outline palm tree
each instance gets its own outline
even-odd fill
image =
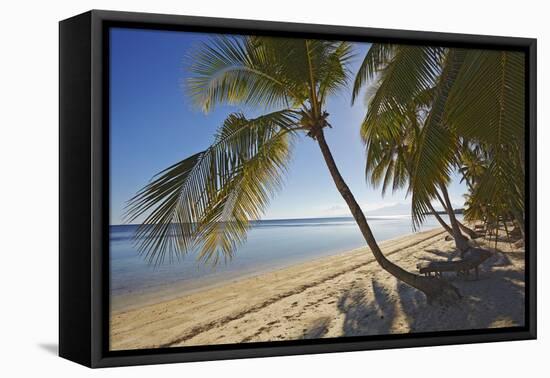
[[[220,36],[213,39],[197,48],[190,71],[194,74],[188,83],[188,92],[197,105],[207,112],[220,104],[240,105],[262,110],[264,114],[251,119],[241,113],[231,114],[220,128],[212,145],[207,149],[183,160],[162,172],[130,200],[127,215],[129,222],[143,214],[145,218],[137,233],[139,248],[151,261],[160,262],[168,255],[170,259],[196,247],[200,248],[199,258],[216,262],[220,256],[231,257],[236,247],[245,240],[250,221],[260,217],[273,194],[280,189],[292,148],[299,135],[306,135],[317,143],[335,185],[348,206],[378,264],[393,276],[426,294],[429,300],[453,300],[459,296],[457,289],[445,281],[410,273],[388,260],[379,247],[363,212],[341,175],[325,138],[325,128],[330,127],[326,105],[329,96],[346,88],[350,77],[349,64],[352,54],[352,45],[346,42],[260,37],[234,37]]]
[[[427,214],[433,210],[431,203],[433,199],[438,199],[448,214],[456,247],[464,253],[469,247],[454,213],[446,187],[450,179],[450,167],[453,163],[452,148],[457,142],[454,134],[439,126],[437,120],[439,116],[435,111],[441,108],[442,94],[447,93],[450,82],[455,79],[454,70],[443,72],[441,67],[445,50],[435,47],[402,46],[382,44],[374,44],[369,50],[359,70],[355,80],[352,102],[367,81],[376,83],[369,88],[372,92],[368,98],[368,111],[360,129],[367,148],[372,148],[368,142],[372,135],[389,135],[388,130],[399,128],[413,128],[410,134],[414,136],[414,153],[411,154],[408,172],[410,178],[408,191],[412,193],[412,213],[415,227],[420,225]],[[433,142],[440,145],[444,144],[449,148],[436,150],[432,147]],[[430,164],[419,166],[418,161],[425,162],[427,157]],[[443,156],[433,156],[439,153]]]
[[[425,100],[431,97],[429,93],[423,93],[400,110],[400,116],[397,122],[395,117],[383,127],[378,127],[377,123],[370,122],[370,119],[365,120],[360,134],[365,145],[367,159],[365,172],[368,182],[374,187],[382,186],[382,195],[384,195],[391,184],[392,192],[407,186],[411,179],[413,159],[421,128],[421,115],[426,105]],[[433,207],[431,202],[428,206],[431,214],[450,235],[454,236],[452,230]],[[386,112],[395,112],[395,109],[387,109]],[[391,115],[382,114],[383,118]],[[445,203],[441,202],[446,211]]]
[[[466,229],[456,220],[446,188],[449,182],[451,172],[462,167],[460,159],[461,142],[468,140],[485,149],[492,158],[477,186],[470,194],[470,202],[487,204],[486,208],[511,213],[518,223],[523,225],[524,204],[523,199],[524,166],[523,162],[524,104],[524,58],[522,53],[506,51],[472,50],[402,45],[374,44],[367,53],[355,79],[353,94],[354,100],[367,82],[376,83],[362,129],[375,128],[385,129],[393,123],[402,122],[403,114],[409,102],[424,93],[432,93],[432,98],[421,118],[423,126],[418,138],[416,152],[413,162],[409,190],[412,194],[412,214],[416,225],[422,223],[433,199],[438,198],[447,210],[458,249],[463,251],[469,247],[462,240],[460,229]]]

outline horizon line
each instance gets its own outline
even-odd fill
[[[326,219],[354,219],[352,215],[342,215],[340,216],[319,216],[309,217],[287,218],[270,218],[255,220],[249,220],[250,222],[273,221],[303,220]],[[402,214],[380,215],[370,215],[366,214],[366,218],[373,217],[386,217],[390,218],[401,217],[407,217],[412,215],[410,214]],[[109,223],[109,226],[139,226],[143,223],[131,223],[113,224]]]

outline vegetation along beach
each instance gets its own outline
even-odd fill
[[[110,275],[110,349],[116,350],[483,329],[524,326],[525,322],[525,265],[524,54],[519,52],[259,36],[220,35],[180,32],[139,32],[115,28],[111,40],[112,85]]]

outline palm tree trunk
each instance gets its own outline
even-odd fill
[[[441,302],[446,302],[453,301],[460,298],[460,294],[456,288],[447,282],[443,280],[431,277],[424,277],[408,272],[390,261],[384,256],[377,243],[367,222],[366,217],[340,173],[325,139],[323,130],[319,129],[314,135],[319,145],[329,171],[338,190],[348,206],[366,242],[379,265],[386,271],[401,281],[421,291],[427,296],[428,302],[436,301]]]
[[[447,224],[440,216],[430,203],[428,206],[429,206],[430,210],[434,216],[443,228],[452,236],[454,236],[452,230]]]
[[[457,220],[459,226],[462,231],[463,232],[467,234],[470,239],[475,239],[479,237],[479,235],[473,230],[461,222]]]
[[[521,232],[522,237],[525,241],[524,217],[516,210],[512,210],[512,215],[516,222],[515,222],[519,228]]]
[[[463,224],[463,223],[459,222],[459,225],[462,231],[467,234],[470,238],[470,239],[474,239],[478,237],[479,235],[473,230]],[[473,186],[468,177],[464,172],[463,170],[458,170],[461,172],[462,176],[466,182],[468,188],[472,193],[473,189]]]
[[[460,230],[468,235],[471,239],[475,239],[479,236],[475,231],[466,226],[461,222],[457,220],[456,220],[459,226]],[[436,194],[440,203],[445,211],[446,213],[453,212],[454,215],[454,209],[451,207],[449,210],[447,207],[444,200],[443,199],[436,190]]]
[[[467,242],[460,229],[459,223],[456,218],[452,206],[446,187],[442,184],[440,187],[445,205],[443,206],[446,208],[450,221],[453,232],[456,247],[462,254],[468,250],[469,246]]]
[[[431,212],[440,224],[450,235],[454,237],[452,229],[451,229],[447,224],[440,216],[430,203],[429,202],[428,206]],[[409,176],[409,180],[411,180],[411,171],[412,170],[407,167],[407,172]]]

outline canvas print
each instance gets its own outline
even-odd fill
[[[523,52],[438,46],[205,33],[112,27],[109,31],[109,180],[110,184],[109,267],[109,347],[111,351],[413,334],[521,327],[525,325],[525,158],[525,56]]]

